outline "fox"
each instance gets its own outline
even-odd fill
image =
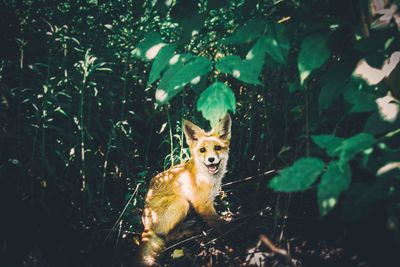
[[[142,218],[144,228],[138,250],[137,260],[141,266],[154,266],[160,253],[172,234],[186,217],[191,208],[211,227],[220,232],[225,222],[217,212],[214,206],[214,200],[220,189],[222,179],[227,171],[232,121],[228,112],[211,131],[205,131],[190,121],[184,120],[183,129],[186,141],[189,147],[191,158],[187,161],[158,174],[151,179],[145,200]]]

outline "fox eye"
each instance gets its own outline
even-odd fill
[[[201,147],[199,151],[201,152],[199,153],[203,153],[207,150],[203,147],[202,148]]]
[[[213,148],[217,151],[218,151],[222,149],[222,147],[218,145],[217,145]]]

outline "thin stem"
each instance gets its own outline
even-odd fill
[[[103,211],[104,207],[104,196],[105,188],[106,172],[108,165],[108,161],[111,145],[113,138],[114,135],[115,137],[115,125],[114,125],[108,141],[107,143],[107,147],[105,156],[105,160],[103,166],[102,184],[101,187],[101,208]]]
[[[130,198],[126,204],[124,208],[120,214],[118,218],[114,224],[111,230],[107,236],[105,240],[107,240],[112,232],[113,232],[119,223],[123,215],[127,209],[129,205],[133,199],[137,194],[141,183],[138,183],[136,186],[136,187]]]
[[[121,109],[120,120],[122,122],[124,120],[126,107],[127,97],[126,99],[127,90],[127,86],[128,70],[129,52],[128,52],[125,60],[123,78],[122,99],[122,105]],[[121,131],[118,136],[118,144],[121,144]]]
[[[174,165],[174,157],[173,152],[174,154],[173,136],[171,121],[169,107],[167,109],[167,115],[169,127],[170,143],[170,155],[171,167],[175,166]]]
[[[81,164],[82,164],[81,168],[82,184],[81,191],[85,192],[86,186],[86,178],[85,157],[85,144],[84,123],[83,121],[84,117],[84,107],[83,109],[84,101],[84,94],[86,83],[86,77],[84,74],[82,85],[79,93],[80,95],[79,109],[79,113],[80,119],[79,124],[81,147]]]
[[[181,128],[180,145],[180,156],[179,154],[180,159],[180,163],[184,162],[183,161],[183,140],[184,138],[183,125],[184,111],[185,106],[184,101],[185,97],[184,99],[185,94],[182,94],[182,107],[181,112],[182,110],[181,119]]]
[[[269,174],[275,173],[277,171],[273,169],[274,170],[270,170],[260,174],[248,177],[238,180],[235,181],[222,184],[221,187],[224,187],[232,185],[237,183],[246,181],[256,178],[265,176]]]
[[[306,143],[306,157],[309,157],[310,151],[310,140],[309,123],[309,103],[307,86],[306,85],[304,89],[305,95],[305,117]]]

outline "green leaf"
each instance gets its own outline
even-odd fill
[[[370,213],[376,206],[379,199],[376,198],[374,194],[371,194],[371,190],[372,186],[367,185],[358,183],[351,186],[351,187],[346,194],[341,212],[341,216],[344,220],[353,222],[367,217]]]
[[[331,135],[314,135],[310,138],[312,138],[313,142],[319,146],[321,148],[325,149],[328,155],[331,156],[336,156],[339,154],[336,150],[341,144],[344,139]]]
[[[355,155],[369,148],[376,143],[376,139],[371,134],[365,133],[361,133],[359,134],[354,136],[343,141],[341,145],[336,149],[335,153],[339,151],[339,162],[342,166],[355,157]]]
[[[301,158],[295,162],[292,166],[286,168],[280,171],[279,175],[275,177],[270,181],[269,185],[273,190],[287,192],[303,191],[309,188],[317,179],[320,174],[323,170],[324,166],[324,162],[317,158]]]
[[[250,49],[246,56],[246,60],[244,60],[239,59],[238,61],[240,60],[244,63],[243,64],[251,68],[257,75],[257,80],[259,75],[262,70],[264,63],[265,56],[266,50],[266,38],[265,36],[261,36],[257,41],[254,46]]]
[[[306,37],[303,41],[301,45],[300,52],[298,58],[298,68],[300,72],[301,83],[304,84],[305,79],[309,76],[312,71],[318,68],[325,63],[330,56],[331,52],[326,46],[326,42],[330,34],[314,34]]]
[[[376,135],[380,135],[389,132],[397,130],[395,129],[400,129],[400,116],[397,116],[397,118],[394,122],[390,122],[384,121],[379,113],[380,112],[374,112],[368,119],[366,123],[363,131],[366,132]]]
[[[165,73],[169,75],[168,79],[163,79],[160,83],[159,87],[156,91],[156,99],[159,104],[164,104],[166,103],[183,89],[185,85],[191,83],[195,84],[199,82],[201,77],[211,71],[212,67],[212,62],[204,57],[196,57],[177,69],[176,73]],[[177,64],[178,62],[174,63]]]
[[[175,45],[168,45],[164,47],[163,47],[153,62],[149,77],[148,84],[150,84],[160,78],[161,73],[165,68],[168,64],[170,59],[174,56],[175,49]]]
[[[66,117],[68,117],[67,113],[59,106],[53,110],[56,112],[59,112],[60,113]]]
[[[348,164],[343,165],[345,166],[340,167],[337,161],[332,161],[328,166],[326,171],[323,175],[320,183],[317,190],[317,196],[318,204],[321,216],[326,215],[329,211],[335,207],[342,192],[348,189],[351,181],[351,170]]]
[[[155,58],[162,47],[166,45],[163,41],[159,33],[153,32],[149,32],[151,33],[146,34],[144,38],[136,47],[133,51],[133,55],[149,61]]]
[[[185,64],[191,60],[194,56],[189,53],[185,53],[187,54],[178,54],[173,56],[169,61],[165,71],[164,72],[158,87],[161,88],[166,88],[168,84],[173,78],[175,74],[183,68],[184,64]]]
[[[265,43],[266,47],[266,51],[273,59],[279,63],[287,65],[287,56],[291,47],[287,38],[286,30],[284,26],[280,24],[273,24],[268,27]]]
[[[230,55],[223,58],[219,60],[216,64],[216,68],[222,72],[231,75],[237,79],[247,83],[257,85],[261,84],[258,78],[259,72],[253,67],[259,68],[260,64],[253,66],[252,62],[247,60],[243,60],[239,57],[234,55]]]
[[[212,62],[208,59],[204,57],[196,57],[190,61],[186,64],[183,67],[173,78],[173,79],[169,85],[170,89],[174,89],[174,87],[178,86],[182,87],[190,82],[197,77],[203,76],[204,75],[211,71],[212,67]]]
[[[209,121],[213,128],[218,122],[229,110],[235,113],[236,109],[236,103],[235,96],[230,87],[220,82],[215,82],[202,92],[197,102],[197,110],[202,112],[203,117]]]
[[[297,91],[301,89],[301,88],[300,84],[296,83],[288,83],[288,91],[292,93]]]
[[[238,44],[249,43],[258,38],[263,32],[266,26],[266,22],[264,20],[260,19],[254,19],[249,21],[244,25],[245,26],[240,27],[230,36],[221,40],[222,44]]]
[[[376,178],[372,184],[356,184],[352,185],[346,193],[346,199],[345,197],[343,208],[341,212],[341,216],[348,221],[356,221],[368,217],[372,210],[377,207],[378,204],[382,199],[389,198],[393,195],[394,192],[400,192],[400,186],[398,178],[399,176],[399,169],[395,169],[382,176]]]
[[[353,79],[346,85],[344,93],[344,98],[346,102],[352,105],[350,112],[351,113],[367,112],[376,110],[377,106],[375,101],[378,96],[377,96],[367,84],[360,79]]]
[[[330,82],[323,85],[320,92],[318,102],[319,111],[320,113],[330,107],[334,101],[338,98],[341,92],[343,91],[344,83],[335,81],[336,82]]]
[[[338,97],[346,88],[346,84],[348,81],[354,68],[354,65],[341,64],[335,66],[327,71],[321,78],[323,85],[320,92],[319,97],[319,112],[323,111],[330,107],[332,104]]]

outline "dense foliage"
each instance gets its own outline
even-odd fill
[[[201,265],[211,262],[217,265],[235,265],[263,260],[270,264],[302,266],[338,264],[345,266],[383,266],[393,258],[400,243],[400,127],[399,104],[400,16],[397,10],[398,1],[269,0],[261,1],[240,0],[102,1],[8,1],[1,3],[2,47],[0,61],[1,104],[0,115],[0,183],[3,211],[0,255],[6,266],[130,266],[141,229],[140,216],[148,181],[156,173],[189,158],[181,127],[183,119],[188,119],[209,130],[227,111],[233,115],[233,132],[229,169],[218,205],[220,213],[232,221],[230,249],[212,240],[212,233],[175,246],[166,252],[163,259],[166,265],[179,260]],[[258,234],[264,234],[289,251],[289,258],[282,258],[263,252],[269,249],[258,244]],[[273,169],[281,170],[274,175],[258,175]]]

